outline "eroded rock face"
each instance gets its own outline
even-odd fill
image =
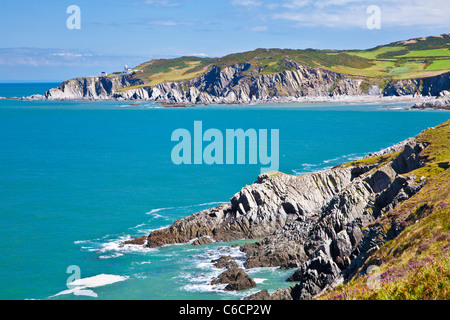
[[[114,94],[114,98],[130,100],[130,99],[174,102],[178,103],[209,104],[223,103],[227,104],[275,101],[279,99],[307,97],[325,97],[345,95],[366,95],[370,94],[360,88],[364,78],[350,77],[326,70],[313,68],[297,64],[291,61],[285,61],[295,70],[282,72],[278,74],[250,75],[243,75],[250,67],[249,63],[238,64],[221,69],[215,66],[208,72],[200,77],[189,81],[161,83],[152,87],[133,89]]]
[[[259,241],[242,245],[240,249],[246,254],[245,268],[278,267],[289,269],[297,269],[291,278],[296,284],[289,288],[277,291],[271,298],[277,297],[281,299],[310,299],[326,288],[347,276],[361,264],[371,252],[380,246],[384,240],[376,225],[367,226],[381,215],[420,190],[421,186],[403,174],[422,166],[422,162],[418,154],[426,147],[412,138],[405,143],[399,145],[402,151],[391,161],[380,164],[376,163],[357,167],[337,167],[326,171],[298,176],[293,176],[280,173],[267,173],[260,176],[254,184],[246,186],[231,199],[230,203],[199,212],[191,216],[177,221],[170,227],[152,232],[147,239],[147,246],[155,247],[167,244],[184,243],[197,239],[210,239],[216,241],[228,241],[240,239],[264,239]],[[231,273],[224,273],[224,278],[243,276],[240,271]]]
[[[207,236],[217,241],[230,241],[240,239],[255,239],[267,236],[282,228],[287,224],[299,218],[313,216],[334,197],[335,193],[350,185],[352,180],[352,168],[346,168],[327,171],[309,175],[299,176],[293,176],[280,173],[264,174],[258,177],[258,181],[251,185],[245,187],[231,199],[231,203],[199,212],[191,216],[177,221],[168,228],[152,232],[148,238],[148,247],[156,247],[168,244],[185,243],[195,239]]]
[[[42,98],[48,100],[72,100],[76,99],[89,100],[106,100],[111,98],[113,94],[122,88],[134,85],[143,84],[143,82],[134,79],[129,76],[122,76],[120,77],[92,77],[78,78],[65,81],[58,88],[51,89],[44,94]]]
[[[358,170],[359,175],[353,179],[353,183],[342,192],[337,194],[322,210],[320,215],[312,219],[297,219],[269,236],[259,243],[244,245],[241,249],[248,253],[247,264],[251,261],[253,266],[258,266],[257,261],[263,265],[274,253],[267,250],[272,245],[276,245],[282,248],[279,243],[287,243],[295,238],[296,246],[303,246],[306,257],[303,262],[288,280],[299,283],[286,289],[280,289],[277,293],[267,298],[263,293],[259,294],[266,299],[311,299],[316,295],[349,277],[362,265],[364,261],[386,241],[387,237],[380,225],[373,224],[362,230],[366,226],[384,212],[390,210],[403,200],[407,199],[420,190],[421,186],[414,183],[414,181],[401,175],[409,170],[413,170],[421,166],[421,161],[418,154],[426,147],[410,139],[404,149],[394,160],[370,171]],[[261,254],[264,258],[254,258]],[[258,295],[249,298],[258,299]],[[281,253],[277,252],[276,257]]]

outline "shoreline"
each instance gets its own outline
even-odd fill
[[[13,101],[56,101],[61,102],[72,101],[95,102],[107,101],[130,102],[130,105],[137,105],[143,102],[153,102],[161,105],[167,108],[172,108],[189,107],[215,105],[246,105],[269,104],[310,103],[383,103],[387,102],[394,103],[426,103],[439,99],[438,97],[430,96],[414,96],[410,95],[398,96],[374,96],[370,95],[356,96],[346,95],[340,96],[296,97],[286,97],[261,100],[255,100],[250,102],[234,103],[217,102],[208,104],[202,103],[194,103],[179,101],[180,102],[170,101],[157,101],[149,99],[137,99],[109,98],[95,99],[96,98],[81,99],[46,99],[41,95],[32,95],[27,97],[0,97],[0,100]]]

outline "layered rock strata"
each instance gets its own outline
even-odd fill
[[[244,244],[240,248],[246,255],[245,268],[264,267],[280,267],[286,269],[297,269],[289,279],[297,284],[276,294],[277,298],[309,299],[346,278],[361,266],[370,254],[386,241],[386,237],[378,225],[372,223],[380,216],[419,191],[423,187],[406,174],[422,166],[420,153],[426,146],[413,138],[379,153],[396,152],[396,156],[384,162],[355,166],[349,165],[336,167],[326,171],[298,176],[294,176],[276,172],[260,175],[254,184],[246,186],[231,199],[230,203],[202,211],[183,219],[178,220],[170,227],[152,232],[145,241],[145,246],[154,247],[170,244],[193,242],[203,243],[202,239],[208,239],[205,243],[212,241],[229,241],[241,239],[263,239],[256,242]]]

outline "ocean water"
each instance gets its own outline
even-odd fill
[[[405,110],[406,105],[400,103],[380,104],[277,104],[242,106],[201,106],[193,108],[162,108],[153,103],[105,102],[57,102],[0,100],[0,216],[1,220],[0,259],[0,299],[110,299],[238,299],[263,289],[273,290],[290,285],[284,281],[293,272],[270,268],[251,269],[248,273],[256,279],[259,287],[244,292],[230,293],[223,291],[223,286],[210,286],[210,280],[222,272],[212,267],[211,260],[224,254],[235,256],[242,265],[244,257],[241,252],[230,245],[244,240],[197,247],[188,244],[167,246],[155,249],[118,245],[124,240],[148,234],[152,230],[168,226],[176,220],[201,210],[225,203],[244,186],[256,180],[262,165],[174,165],[171,159],[171,151],[176,143],[171,141],[171,133],[180,127],[193,131],[194,121],[202,121],[204,130],[215,127],[224,133],[226,129],[280,129],[280,171],[291,174],[299,174],[321,170],[385,148],[449,119],[450,113],[443,111],[417,111]],[[0,96],[23,96],[42,92],[57,84],[0,84]],[[78,279],[75,286],[67,286],[67,281]]]

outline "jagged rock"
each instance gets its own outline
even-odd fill
[[[125,245],[138,245],[142,246],[146,245],[148,236],[141,236],[143,237],[136,238],[126,241],[121,244],[122,246]]]
[[[245,264],[246,268],[265,267],[280,267],[283,269],[289,269],[298,267],[307,258],[302,245],[297,243],[298,242],[290,241],[277,243],[269,240],[264,240],[261,242],[244,244],[241,248],[242,251],[246,253],[247,257]]]
[[[449,95],[444,92],[449,92],[446,90],[442,92],[441,91],[442,95],[441,96],[436,98],[414,104],[411,108],[414,109],[435,109],[450,110],[450,99]]]
[[[126,76],[114,77],[89,77],[72,79],[64,82],[57,88],[51,89],[43,95],[43,99],[50,100],[72,100],[76,99],[91,100],[103,100],[110,99],[115,92],[120,89],[129,86],[143,84],[143,81],[135,80],[129,75]]]
[[[353,250],[352,249],[352,245],[350,239],[350,238],[347,233],[346,230],[341,230],[336,236],[333,240],[332,245],[333,243],[333,255],[336,259],[336,257],[340,257],[341,260],[344,261],[346,257],[349,257]]]
[[[202,245],[209,244],[214,242],[214,240],[207,236],[203,236],[205,237],[200,237],[200,238],[193,241],[192,244],[193,245]]]
[[[388,84],[383,91],[383,95],[386,96],[417,95],[426,96],[439,96],[440,93],[445,90],[449,90],[449,85],[450,73],[445,73],[440,75],[431,77],[413,79],[397,80],[391,80]]]
[[[281,229],[288,223],[296,220],[301,217],[310,217],[317,213],[333,199],[337,193],[342,192],[353,183],[352,168],[345,168],[341,169],[332,169],[314,174],[299,176],[293,176],[280,173],[259,175],[257,182],[250,186],[245,187],[231,199],[231,205],[222,205],[216,208],[205,210],[186,218],[176,221],[171,227],[152,232],[148,239],[148,247],[158,247],[166,244],[185,243],[197,238],[208,236],[217,241],[228,241],[246,238],[250,239],[261,238]],[[360,192],[368,192],[362,186]]]
[[[290,287],[281,289],[277,289],[270,297],[270,300],[279,300],[286,301],[293,300],[293,296],[294,286],[292,286]]]
[[[230,291],[239,291],[256,287],[256,282],[241,268],[231,268],[222,273],[219,277],[214,279],[211,283],[212,285],[221,284],[228,284],[223,290]]]
[[[333,260],[322,252],[315,258],[304,263],[300,267],[294,274],[289,277],[288,281],[293,281],[300,282],[294,288],[295,295],[292,297],[297,300],[308,300],[322,291],[327,286],[333,283],[340,274],[341,271]]]
[[[249,296],[244,298],[243,300],[270,300],[271,296],[268,291],[269,290],[265,289]]]
[[[238,265],[234,258],[233,258],[230,256],[223,256],[216,260],[214,260],[212,261],[215,267],[221,269],[229,269],[238,268]]]

